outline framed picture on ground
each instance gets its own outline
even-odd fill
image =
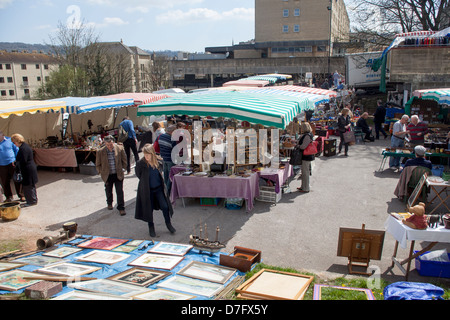
[[[375,300],[373,293],[370,289],[358,288],[324,285],[326,284],[315,284],[314,289],[313,300],[332,300],[327,297],[333,297],[334,300]],[[345,293],[350,294],[348,299],[345,299],[344,297]]]
[[[45,266],[53,264],[68,261],[59,258],[40,255],[35,255],[33,256],[29,256],[13,260],[12,262],[23,263],[38,266]]]
[[[139,300],[189,300],[195,298],[196,296],[191,295],[164,289],[157,289],[149,292],[140,294],[133,297],[134,299]]]
[[[158,243],[149,250],[147,251],[150,253],[164,254],[173,255],[183,256],[184,255],[193,247],[192,245],[175,243],[165,242],[164,243],[163,241]]]
[[[62,276],[75,277],[91,273],[101,269],[101,267],[97,267],[93,266],[78,264],[63,262],[65,263],[61,263],[52,265],[36,270],[36,272],[53,275],[58,275]]]
[[[98,250],[94,250],[84,255],[77,257],[76,259],[80,261],[91,262],[93,262],[103,264],[107,264],[111,265],[115,263],[119,262],[128,258],[130,256],[127,254],[118,252],[102,251]]]
[[[223,284],[227,282],[236,271],[236,269],[232,268],[225,267],[197,261],[192,261],[186,266],[177,273],[177,274],[197,279],[205,280],[219,283]]]
[[[43,256],[46,256],[59,258],[63,258],[69,255],[82,251],[84,249],[67,246],[63,246],[54,250],[44,253],[43,252]]]
[[[78,244],[78,247],[85,248],[94,249],[111,250],[123,244],[129,240],[125,239],[109,238],[101,237],[97,237],[90,240],[84,242],[80,244]]]
[[[5,262],[0,262],[0,272],[2,272],[18,268],[26,265],[25,263],[21,263]]]
[[[91,280],[80,282],[69,283],[68,287],[80,290],[118,296],[123,297],[129,297],[150,291],[150,290],[139,286],[122,283],[115,281],[107,279],[98,279],[96,280]]]
[[[108,279],[125,283],[130,284],[146,287],[150,285],[163,279],[172,274],[169,272],[140,268],[136,267],[114,275],[108,278]]]
[[[179,263],[184,259],[184,257],[158,254],[148,253],[142,255],[127,265],[142,267],[160,269],[171,270]]]
[[[211,297],[216,294],[223,290],[224,286],[220,284],[207,281],[201,280],[180,276],[173,276],[162,282],[157,284],[157,287],[162,288],[189,293],[202,296]]]
[[[26,271],[22,270],[13,270],[0,274],[0,289],[10,291],[16,291],[32,285],[41,281],[42,280],[28,280],[23,277],[31,277],[36,276],[36,273]]]
[[[92,292],[74,290],[67,293],[59,295],[52,299],[50,300],[130,300],[133,298],[127,298],[123,297],[104,294]]]

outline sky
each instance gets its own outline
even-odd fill
[[[135,46],[147,50],[168,50],[194,52],[205,52],[205,47],[216,46],[225,46],[254,39],[254,0],[82,0],[78,1],[56,0],[0,0],[0,42],[22,42],[30,44],[50,44],[50,35],[57,33],[59,22],[71,27],[79,21],[93,27],[101,42],[121,41],[128,46]]]

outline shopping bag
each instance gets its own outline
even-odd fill
[[[347,132],[343,133],[344,142],[347,143],[355,142],[356,141],[355,139],[355,135],[353,131],[345,131]]]
[[[318,153],[318,149],[317,148],[318,142],[316,141],[312,141],[303,152],[303,155],[314,155]]]
[[[158,143],[159,139],[160,136],[159,135],[153,144],[153,147],[155,151],[155,153],[159,154],[160,152],[159,141]]]
[[[301,165],[302,163],[302,157],[303,153],[301,149],[297,147],[296,147],[292,150],[289,163],[291,165]]]
[[[128,138],[128,132],[122,127],[124,126],[119,126],[118,142],[122,142],[121,143],[125,142]]]
[[[23,177],[20,171],[16,170],[15,172],[14,170],[13,177],[12,176],[13,180],[13,181],[17,183],[21,183],[23,181]]]

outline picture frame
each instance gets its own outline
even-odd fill
[[[83,249],[70,246],[62,246],[58,248],[48,252],[43,253],[42,255],[45,256],[60,258],[63,258],[75,253],[82,251]]]
[[[148,269],[137,267],[132,268],[107,278],[108,279],[124,283],[136,285],[143,287],[147,287],[165,278],[171,274],[170,272],[155,270]]]
[[[237,271],[236,269],[207,263],[196,261],[192,261],[176,274],[189,277],[196,279],[205,280],[222,284],[226,283],[233,275]]]
[[[96,249],[107,250],[111,250],[129,241],[130,240],[124,239],[113,238],[101,237],[97,237],[90,240],[88,240],[77,245],[77,246],[81,248]]]
[[[91,280],[79,282],[68,283],[68,287],[79,290],[94,292],[110,295],[122,297],[132,297],[136,295],[144,293],[149,291],[151,289],[144,288],[139,286],[123,283],[107,279],[98,279],[94,280]]]
[[[412,192],[409,198],[408,197],[407,208],[408,210],[412,207],[419,197],[421,193],[423,187],[426,182],[427,178],[427,173],[424,173],[423,175]]]
[[[32,256],[28,256],[12,260],[12,262],[19,263],[23,263],[31,265],[40,266],[42,267],[57,263],[64,262],[68,261],[60,258],[52,257],[51,257],[40,255],[34,255]]]
[[[111,265],[117,263],[126,259],[130,257],[131,256],[125,253],[116,252],[108,251],[94,250],[75,259],[79,261],[90,262],[91,262]]]
[[[151,268],[169,270],[171,270],[183,260],[185,256],[178,256],[149,253],[145,253],[139,257],[128,264],[128,265],[133,266]]]
[[[372,290],[364,288],[354,288],[350,287],[334,286],[322,284],[314,284],[313,300],[322,300],[322,289],[325,288],[333,288],[339,290],[348,290],[359,291],[364,292],[367,298],[367,300],[376,300],[372,291]]]
[[[127,245],[122,245],[111,250],[111,251],[116,252],[130,253],[138,248],[137,246],[132,246],[125,244]]]
[[[0,290],[13,291],[17,291],[42,281],[43,280],[29,280],[23,278],[27,277],[31,277],[36,276],[36,273],[31,272],[22,270],[11,270],[0,274]]]
[[[192,294],[199,296],[204,296],[209,298],[217,294],[224,289],[224,286],[221,284],[203,280],[195,279],[176,275],[171,277],[166,280],[161,282],[156,285],[158,288],[162,288],[172,290],[179,291]]]
[[[78,264],[67,262],[62,263],[54,264],[36,270],[36,272],[52,275],[72,277],[76,277],[87,274],[92,273],[103,268],[99,267],[93,266],[88,265]]]
[[[0,272],[8,271],[14,269],[22,267],[26,265],[25,263],[18,263],[8,262],[4,261],[6,262],[0,262]]]
[[[77,290],[73,290],[67,293],[63,294],[62,294],[51,299],[52,300],[87,300],[132,300],[132,298],[123,297],[104,294],[93,292],[83,291]]]
[[[314,277],[307,275],[266,269],[262,269],[246,281],[236,289],[237,297],[240,298],[252,300],[302,300],[308,288]]]
[[[189,294],[188,294],[160,288],[154,290],[152,290],[146,293],[139,294],[132,297],[136,300],[190,300],[195,298],[197,297]]]
[[[193,245],[168,242],[161,241],[155,245],[149,250],[146,252],[151,253],[162,254],[171,255],[184,256],[187,252],[193,248]]]
[[[133,246],[137,247],[143,243],[145,241],[143,240],[132,240],[129,242],[125,244],[128,246]]]

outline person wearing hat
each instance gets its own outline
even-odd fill
[[[168,194],[170,195],[172,182],[169,177],[172,166],[174,166],[174,162],[172,160],[172,151],[173,147],[177,144],[177,141],[172,141],[172,133],[177,129],[176,125],[170,125],[167,129],[165,133],[160,136],[158,142],[160,150],[160,154],[163,159],[163,164],[164,182],[166,186]]]
[[[432,168],[432,164],[430,160],[426,160],[425,157],[426,148],[423,146],[419,145],[414,148],[414,150],[416,158],[407,160],[404,167],[413,166],[420,166],[428,168],[431,170]]]

